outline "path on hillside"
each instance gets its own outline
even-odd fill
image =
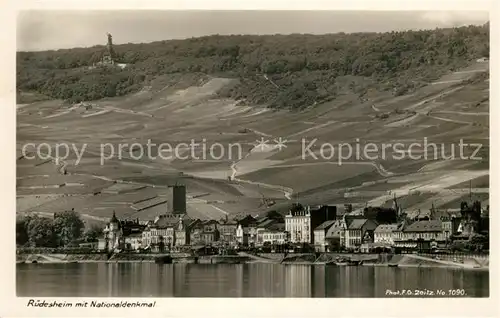
[[[420,114],[418,112],[414,114],[401,119],[396,120],[385,125],[387,127],[393,128],[398,127],[404,126],[405,125],[416,119]]]
[[[339,166],[344,165],[369,165],[375,168],[379,174],[383,177],[389,177],[394,175],[394,173],[388,171],[379,163],[373,161],[369,161],[343,162],[340,165],[338,162],[326,161],[319,162],[308,163],[286,164],[280,164],[272,166],[272,168],[289,168],[307,166],[323,165],[327,164],[331,164]]]
[[[96,109],[106,110],[113,111],[119,113],[129,114],[133,115],[137,115],[145,117],[149,117],[149,118],[153,117],[153,115],[146,113],[129,109],[124,109],[116,107],[110,106],[95,106]]]
[[[453,114],[468,116],[489,116],[489,113],[487,112],[471,112],[455,111],[439,110],[434,113]]]
[[[321,124],[317,124],[314,126],[300,131],[289,135],[284,139],[288,141],[291,137],[292,137],[309,132],[313,130],[319,129],[330,125],[334,123],[338,123],[336,122],[338,121],[332,120],[329,121]]]
[[[255,146],[249,150],[242,159],[233,162],[230,166],[232,173],[229,180],[235,181],[240,183],[244,183],[254,185],[261,186],[268,189],[275,190],[280,191],[278,192],[283,192],[284,197],[290,201],[294,191],[292,188],[280,185],[276,185],[246,180],[240,179],[236,177],[238,173],[237,168],[237,164],[249,157],[252,153],[252,150],[256,148]]]
[[[269,78],[267,75],[268,74],[263,74],[263,77],[268,81],[274,86],[279,89],[280,88],[275,82],[270,79]]]
[[[463,85],[451,89],[449,90],[443,91],[425,99],[421,100],[421,101],[409,106],[404,109],[406,110],[413,110],[418,107],[435,100],[455,92],[463,88],[464,87]]]
[[[431,115],[428,115],[428,117],[434,119],[443,121],[448,122],[467,125],[473,124],[470,122],[457,120],[446,118],[439,117]]]

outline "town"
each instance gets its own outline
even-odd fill
[[[480,202],[462,202],[460,211],[454,212],[439,210],[433,208],[429,211],[403,211],[394,197],[393,208],[368,207],[354,212],[351,204],[344,205],[342,214],[335,205],[305,206],[294,202],[287,214],[283,215],[275,211],[271,211],[262,216],[247,215],[242,217],[231,219],[227,216],[220,220],[205,220],[193,219],[186,213],[185,186],[174,186],[172,192],[172,205],[168,204],[169,210],[150,221],[130,220],[119,220],[114,213],[98,241],[90,244],[95,250],[113,252],[146,252],[159,253],[196,251],[202,253],[226,253],[230,250],[255,250],[263,252],[336,252],[342,251],[362,253],[387,252],[445,252],[450,253],[458,251],[488,252],[489,207],[483,208]]]

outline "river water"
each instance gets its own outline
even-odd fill
[[[407,290],[432,291],[442,290],[446,293],[456,289],[455,294],[465,293],[466,297],[489,297],[489,272],[442,268],[406,268],[354,266],[337,267],[333,266],[286,265],[272,264],[239,264],[235,265],[211,264],[179,264],[159,265],[152,263],[83,263],[81,264],[18,264],[16,277],[17,295],[23,297],[175,297],[387,297],[389,291]]]

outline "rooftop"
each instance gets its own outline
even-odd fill
[[[334,220],[329,220],[324,222],[314,229],[315,230],[327,230],[337,222]]]
[[[399,226],[399,224],[382,224],[384,225],[380,225],[373,231],[376,233],[390,233],[398,230]]]
[[[348,229],[350,230],[361,229],[364,224],[369,220],[365,219],[353,219],[348,225]]]
[[[270,225],[267,229],[268,231],[277,232],[281,232],[285,231],[285,224],[283,223],[277,223]]]
[[[176,225],[179,221],[180,220],[179,216],[172,214],[163,214],[156,217],[152,226],[153,227],[163,228],[166,227],[172,227]]]
[[[341,227],[337,226],[332,226],[327,232],[325,236],[327,238],[336,238],[340,237],[343,230]]]
[[[131,233],[127,235],[124,236],[127,238],[140,238],[142,237],[142,233]]]
[[[441,221],[433,220],[429,221],[418,221],[413,223],[404,229],[404,232],[435,232],[440,231],[442,230],[442,226]]]
[[[277,223],[277,221],[273,219],[267,219],[264,221],[259,223],[258,226],[260,228],[267,228],[271,226],[272,224]]]
[[[348,227],[350,226],[350,225],[354,220],[365,219],[363,215],[357,214],[359,215],[349,214],[345,214],[344,217],[345,222]]]

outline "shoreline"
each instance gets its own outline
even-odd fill
[[[377,264],[371,263],[360,264],[355,266],[341,265],[330,265],[323,263],[295,262],[289,262],[283,263],[279,262],[252,260],[246,260],[239,262],[200,262],[198,263],[182,261],[175,261],[170,264],[166,264],[164,265],[187,264],[212,265],[231,264],[273,264],[285,266],[299,266],[348,267],[377,267],[410,268],[442,268],[463,270],[482,271],[489,271],[489,267],[474,267],[458,266],[439,264],[397,264],[381,263]],[[68,261],[64,260],[58,261],[38,261],[34,263],[27,261],[16,261],[16,265],[26,265],[35,264],[40,265],[67,264],[82,264],[103,263],[107,264],[146,263],[155,264],[154,258],[149,260],[82,260]]]
[[[334,266],[339,267],[350,266],[385,267],[412,268],[444,268],[489,271],[489,255],[477,256],[464,256],[454,255],[437,257],[432,255],[422,254],[363,254],[349,253],[345,254],[339,253],[296,253],[292,254],[272,253],[251,254],[246,252],[240,252],[235,255],[205,255],[195,256],[188,253],[119,253],[110,255],[103,253],[74,254],[70,253],[40,253],[18,253],[16,259],[16,265],[27,264],[75,264],[98,263],[154,263],[177,264],[268,264],[311,266]]]

